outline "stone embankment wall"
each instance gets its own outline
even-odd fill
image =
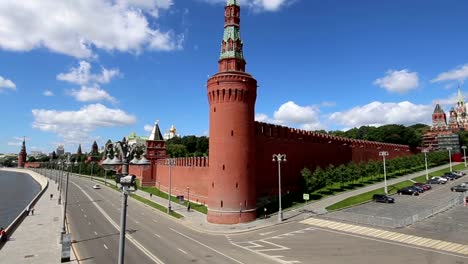
[[[47,190],[49,183],[48,179],[45,177],[33,171],[25,169],[13,168],[2,168],[1,170],[21,173],[25,173],[30,175],[34,180],[38,182],[41,187],[41,189],[39,192],[28,205],[13,221],[6,229],[7,236],[11,236],[12,234],[21,223],[27,215],[27,213],[26,209],[29,208],[33,208],[37,201],[41,198],[43,193]]]

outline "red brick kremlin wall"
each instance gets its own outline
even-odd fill
[[[404,145],[383,143],[343,138],[302,130],[264,123],[255,122],[256,157],[255,162],[257,198],[271,195],[276,196],[278,188],[278,177],[277,162],[272,162],[272,154],[287,154],[287,162],[282,163],[282,188],[284,192],[300,189],[300,172],[305,166],[313,170],[317,166],[325,168],[332,164],[336,165],[345,164],[352,160],[357,163],[383,159],[379,155],[379,151],[389,151],[388,159],[412,154],[408,146]],[[176,158],[176,165],[171,168],[172,190],[172,195],[183,195],[186,200],[189,191],[191,201],[206,204],[210,184],[208,176],[209,163],[207,157]],[[164,160],[157,160],[152,167],[145,170],[130,164],[129,173],[136,175],[145,185],[156,186],[166,193],[169,188],[169,167],[164,164]]]

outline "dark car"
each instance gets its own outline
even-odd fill
[[[414,186],[410,186],[412,187],[418,191],[420,193],[426,192],[425,191],[422,187],[413,185]]]
[[[432,188],[429,184],[419,183],[415,183],[414,186],[417,186],[422,188],[426,191],[432,189]]]
[[[449,172],[450,173],[446,173],[441,177],[443,177],[449,180],[454,180],[459,178],[461,177],[454,174]]]
[[[394,198],[389,196],[385,194],[375,194],[373,195],[373,199],[375,202],[390,203],[394,203]]]
[[[466,183],[462,183],[462,184],[451,187],[451,191],[462,192],[468,191],[468,184]]]
[[[400,195],[403,194],[416,196],[419,195],[419,190],[415,188],[417,187],[411,186],[407,187],[406,187],[399,189],[397,193]]]

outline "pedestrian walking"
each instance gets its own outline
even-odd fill
[[[191,207],[191,205],[189,201],[187,208],[187,211],[190,211]]]
[[[0,242],[5,242],[7,241],[7,237],[5,229],[2,227],[0,229]]]
[[[31,215],[34,215],[34,208],[32,208],[31,211]]]
[[[26,209],[26,215],[29,216],[30,210],[29,205]]]
[[[150,198],[152,198],[152,193],[150,193]]]
[[[53,194],[51,192],[50,196],[50,200],[54,199],[53,198]]]

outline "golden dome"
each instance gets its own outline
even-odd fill
[[[169,131],[171,133],[175,133],[176,131],[176,127],[175,129],[174,125],[171,125],[171,127]]]

